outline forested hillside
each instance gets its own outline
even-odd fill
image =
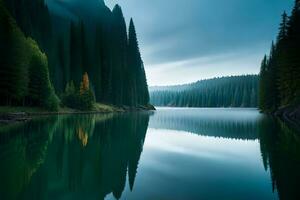
[[[288,16],[287,13],[283,13],[278,35],[276,41],[272,43],[270,55],[264,57],[261,67],[260,78],[260,85],[259,106],[262,111],[269,112],[273,112],[282,107],[295,106],[300,105],[300,0],[296,0],[291,16]]]
[[[41,0],[1,0],[2,9],[8,9],[7,15],[10,15],[10,21],[16,21],[13,25],[24,38],[30,37],[37,41],[37,44],[45,54],[44,58],[48,60],[47,66],[50,76],[50,80],[58,96],[64,98],[65,94],[70,92],[70,86],[75,87],[76,93],[80,93],[79,89],[84,77],[88,82],[89,89],[92,93],[90,99],[95,98],[96,101],[120,106],[125,105],[135,107],[141,105],[148,105],[149,101],[149,95],[145,72],[139,48],[136,31],[133,20],[131,18],[128,29],[120,6],[116,5],[112,11],[106,7],[103,1],[93,0],[83,1],[75,0],[71,1]],[[10,99],[16,99],[10,96],[16,93],[13,89],[4,94],[2,89],[11,82],[20,81],[15,78],[7,76],[5,78],[1,76],[1,96],[8,94]],[[25,50],[18,49],[23,56],[18,56],[14,53],[5,52],[16,62],[26,65],[21,58],[26,54]],[[23,105],[23,101],[18,100],[9,102],[14,105]],[[9,74],[4,68],[10,66],[1,63],[1,72]],[[29,93],[21,88],[14,88],[26,96]],[[27,77],[20,71],[15,71],[19,77]],[[2,19],[0,26],[5,26],[7,20]],[[7,105],[8,100],[1,100],[1,105]],[[11,43],[5,47],[12,49]],[[10,65],[17,65],[11,62]],[[7,30],[6,26],[3,30]]]
[[[47,55],[43,54],[35,41],[29,38],[26,38],[19,28],[14,20],[4,6],[2,0],[0,0],[0,66],[1,64],[0,73],[0,105],[16,105],[39,106],[54,110],[58,108],[58,99],[55,93],[49,78]]]
[[[183,85],[176,86],[162,87],[154,87],[150,88],[150,95],[151,103],[156,106],[163,106],[186,107],[257,107],[258,91],[258,79],[259,79],[257,75],[248,75],[244,76],[238,76],[217,78],[199,81],[195,83]]]

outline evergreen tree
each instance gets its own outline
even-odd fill
[[[289,100],[290,104],[299,104],[300,102],[300,0],[295,0],[295,4],[288,24],[288,59],[287,64],[290,75],[291,73],[291,78],[290,82],[286,83],[289,85],[290,91],[291,91],[289,96],[290,96]]]
[[[125,19],[124,18],[121,7],[117,4],[112,11],[113,19],[112,29],[113,39],[112,43],[113,49],[113,58],[114,56],[112,67],[113,65],[112,79],[115,80],[119,80],[117,81],[113,81],[112,87],[113,95],[113,103],[117,105],[122,105],[125,97],[124,92],[126,84],[123,73],[127,70],[126,54],[127,42],[127,36]]]
[[[140,63],[140,57],[139,52],[137,48],[138,47],[136,34],[134,24],[132,19],[131,18],[129,26],[128,47],[127,53],[128,52],[128,78],[128,88],[129,100],[128,104],[131,106],[137,106],[137,95],[136,95],[138,91],[137,88],[137,76],[138,66]]]
[[[275,111],[279,106],[279,94],[277,82],[279,76],[278,71],[278,57],[277,52],[278,54],[277,48],[273,42],[272,42],[270,55],[269,57],[267,69],[267,95],[268,97],[266,101],[266,109],[271,112]]]
[[[52,86],[50,80],[48,68],[48,63],[46,55],[40,52],[37,45],[35,41],[31,40],[29,40],[29,41],[32,51],[29,68],[29,80],[28,89],[29,91],[27,99],[28,99],[30,105],[45,107],[51,110],[57,110],[58,108],[58,99],[55,94]]]
[[[71,80],[73,80],[76,86],[77,85],[78,86],[80,82],[81,76],[82,72],[83,74],[82,66],[82,62],[81,45],[82,45],[81,41],[81,37],[80,35],[81,31],[81,27],[78,27],[80,26],[74,24],[74,22],[71,22],[70,31],[70,67],[69,67],[71,71]]]
[[[0,23],[1,29],[0,33],[1,47],[1,66],[0,73],[1,77],[0,81],[1,95],[1,104],[8,105],[14,104],[17,105],[28,105],[39,106],[54,110],[58,109],[58,99],[50,82],[47,59],[46,55],[41,52],[36,42],[31,39],[26,39],[21,31],[20,31],[15,22],[3,6],[2,1],[0,1]]]
[[[6,7],[9,11],[14,19],[15,19],[18,26],[26,37],[30,37],[34,39],[38,44],[40,48],[43,52],[46,52],[49,62],[50,69],[48,70],[52,73],[57,71],[55,63],[56,55],[52,53],[55,46],[53,39],[52,26],[50,13],[48,8],[44,0],[4,0]],[[51,79],[53,80],[55,74],[51,74]]]
[[[285,104],[290,101],[288,99],[291,95],[291,91],[289,87],[290,83],[289,83],[292,79],[290,71],[290,65],[287,65],[288,59],[288,53],[289,49],[288,40],[288,17],[285,11],[282,16],[282,21],[280,25],[279,32],[277,39],[277,48],[278,54],[277,52],[278,60],[278,71],[279,75],[278,80],[279,93],[280,103],[281,105],[285,105]]]
[[[280,107],[299,105],[300,101],[300,38],[300,1],[296,0],[294,9],[293,10],[290,19],[285,12],[283,13],[276,44],[272,46],[267,67],[263,66],[262,67],[261,71],[264,71],[264,76],[261,76],[260,85],[261,92],[260,93],[260,99],[264,100],[260,104],[261,111],[274,112]]]
[[[62,103],[66,106],[70,107],[71,108],[77,108],[79,107],[79,103],[77,91],[76,89],[73,81],[67,82],[64,94],[62,96]]]
[[[58,17],[57,15],[50,13],[44,0],[3,0],[4,4],[2,6],[8,8],[11,15],[16,19],[16,23],[5,23],[3,19],[0,25],[7,28],[1,29],[1,51],[6,63],[0,71],[1,76],[1,94],[4,98],[1,99],[1,104],[23,104],[24,99],[28,94],[29,75],[27,74],[29,70],[29,62],[38,63],[37,61],[33,62],[30,55],[26,51],[26,39],[22,34],[37,41],[38,46],[45,52],[48,62],[48,72],[56,90],[60,93],[64,90],[64,86],[73,79],[76,88],[80,88],[81,77],[84,71],[90,74],[90,90],[94,91],[97,101],[118,105],[126,105],[130,106],[147,105],[149,102],[149,96],[144,68],[139,49],[135,29],[132,20],[131,21],[128,36],[125,20],[120,6],[117,5],[112,11],[106,8],[103,2],[99,2],[97,5],[100,9],[96,15],[79,13],[75,23],[74,18],[68,16]],[[96,22],[92,25],[87,21],[91,19]],[[21,30],[14,31],[17,24]],[[15,36],[20,33],[22,36]],[[0,13],[4,16],[4,11]]]
[[[128,63],[129,71],[130,75],[128,76],[129,78],[129,83],[131,96],[131,100],[132,100],[130,105],[136,106],[139,105],[147,105],[149,102],[149,95],[146,78],[143,64],[138,44],[136,32],[134,24],[132,18],[130,21],[129,29],[128,50]]]
[[[112,76],[112,61],[113,59],[111,47],[111,32],[105,29],[103,25],[98,23],[96,31],[97,51],[97,57],[100,67],[101,68],[96,70],[97,74],[101,75],[100,81],[97,89],[98,93],[96,93],[97,100],[106,103],[111,103],[112,101],[112,81],[113,83]],[[97,79],[98,75],[97,75],[96,80]],[[101,93],[99,93],[100,90]]]
[[[66,62],[66,56],[67,58],[65,47],[64,41],[61,39],[58,40],[57,50],[59,62],[58,63],[60,69],[59,71],[61,72],[61,76],[57,76],[60,78],[60,82],[59,80],[55,81],[58,83],[54,85],[60,85],[59,88],[56,88],[60,91],[61,91],[60,89],[64,87],[68,82],[70,79],[70,71],[69,67]]]
[[[27,94],[28,76],[27,74],[29,61],[29,55],[26,50],[27,42],[24,36],[21,32],[17,26],[15,22],[5,8],[1,0],[0,3],[0,58],[1,62],[0,75],[0,101],[2,105],[9,105],[16,104],[23,100],[26,94]]]
[[[282,15],[282,22],[280,24],[279,33],[277,37],[277,43],[279,43],[287,38],[288,34],[288,16],[286,12],[284,10],[284,13]]]
[[[148,105],[150,102],[150,98],[149,94],[147,81],[143,61],[140,69],[140,73],[139,74],[141,87],[139,95],[141,99],[140,101],[140,105]]]
[[[83,22],[81,22],[80,25],[80,37],[80,44],[79,48],[82,59],[80,68],[84,71],[90,71],[91,65],[89,62],[88,50],[87,46],[86,37],[85,26]]]

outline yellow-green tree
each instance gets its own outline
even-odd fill
[[[89,78],[87,72],[85,72],[82,78],[82,81],[80,85],[80,95],[83,95],[85,92],[89,90]]]
[[[82,78],[82,80],[80,84],[79,96],[80,108],[80,109],[85,110],[90,110],[92,109],[95,102],[95,97],[93,92],[90,88],[89,79],[87,72],[85,72]]]

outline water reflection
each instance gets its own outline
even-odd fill
[[[19,124],[14,126],[10,126],[0,129],[0,158],[1,162],[0,169],[0,199],[17,199],[22,191],[24,191],[31,182],[34,175],[44,163],[48,150],[50,140],[57,124],[57,118],[52,118],[48,120],[43,119],[37,120],[32,123]]]
[[[35,120],[29,123],[21,124],[16,127],[3,129],[1,131],[0,148],[1,152],[0,181],[0,199],[40,199],[55,198],[66,196],[73,199],[83,199],[87,196],[93,195],[99,199],[103,199],[108,194],[112,192],[116,199],[120,198],[125,187],[127,173],[130,188],[133,189],[139,161],[142,150],[148,124],[149,114],[137,114],[109,115],[98,115],[66,116],[55,118],[47,118]]]
[[[204,109],[167,109],[169,108],[159,110],[150,122],[149,127],[160,129],[180,130],[183,131],[193,133],[200,135],[216,137],[239,139],[244,139],[251,140],[258,139],[258,127],[257,125],[261,118],[262,117],[256,109],[210,109],[212,108]]]
[[[260,129],[259,133],[260,137],[260,145],[263,162],[266,170],[269,169],[272,180],[272,184],[273,190],[277,192],[280,198],[281,199],[296,200],[300,199],[299,183],[300,177],[300,134],[295,130],[293,130],[284,123],[276,119],[269,117],[264,117],[260,122]]]
[[[203,136],[208,136],[206,140],[213,144],[209,148],[219,150],[218,145],[233,144],[232,139],[238,139],[242,141],[252,140],[250,152],[255,147],[254,143],[259,143],[262,163],[271,177],[270,190],[264,187],[261,192],[270,199],[278,197],[280,199],[300,199],[298,184],[300,177],[300,135],[278,120],[261,115],[255,109],[160,109],[152,116],[149,122],[150,114],[144,113],[67,116],[41,118],[22,124],[0,128],[0,200],[23,199],[104,199],[112,196],[116,199],[142,199],[147,196],[148,189],[154,187],[158,197],[171,197],[176,191],[167,188],[176,188],[180,182],[170,182],[163,184],[164,188],[149,185],[142,176],[151,176],[152,174],[145,174],[150,167],[148,160],[150,152],[144,157],[142,169],[139,165],[149,123],[149,130],[161,130],[156,139],[168,140],[162,129],[171,131],[176,130],[176,134],[187,132]],[[200,157],[175,157],[166,153],[162,157],[161,166],[169,164],[168,174],[157,166],[159,176],[168,177],[171,173],[174,178],[194,185],[184,184],[181,189],[190,192],[183,195],[188,198],[199,198],[201,190],[194,188],[198,184],[205,183],[209,188],[208,192],[220,191],[220,195],[224,194],[229,195],[225,185],[229,181],[219,182],[210,182],[212,178],[220,172],[212,170],[213,162],[205,164],[206,160]],[[251,190],[251,184],[265,182],[265,177],[254,177],[248,182],[239,176],[248,172],[240,173],[238,168],[248,163],[237,163],[236,167],[229,171],[228,167],[232,167],[232,161],[226,159],[217,161],[221,172],[228,170],[232,180],[237,180],[239,185],[231,195],[231,199],[251,199],[251,197],[245,197],[241,191]],[[173,164],[175,160],[184,163],[184,167],[179,169]],[[192,172],[184,171],[191,169],[191,164],[196,169],[202,169],[201,173],[197,171]],[[188,144],[194,141],[187,137],[182,142],[183,148],[188,139]],[[206,144],[193,144],[193,146],[202,145],[202,149],[211,143]],[[196,159],[201,159],[202,166],[198,166]],[[133,191],[134,195],[129,197],[128,191]],[[200,197],[207,200],[209,195]],[[237,147],[243,143],[235,142]],[[236,152],[240,149],[231,149]],[[274,196],[265,193],[274,193]],[[157,156],[157,151],[152,154]],[[259,179],[252,183],[253,179]],[[200,174],[211,174],[206,176]],[[138,175],[140,179],[136,182]],[[182,135],[182,139],[186,136]],[[257,168],[261,166],[253,166]]]

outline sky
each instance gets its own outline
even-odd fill
[[[169,85],[174,85],[188,83],[203,79],[230,75],[251,74],[255,74],[259,73],[260,63],[263,57],[270,49],[271,41],[276,37],[283,10],[290,12],[293,5],[294,0],[150,0],[105,0],[107,6],[111,8],[117,3],[121,6],[127,22],[133,17],[137,31],[142,57],[144,61],[149,86]]]

